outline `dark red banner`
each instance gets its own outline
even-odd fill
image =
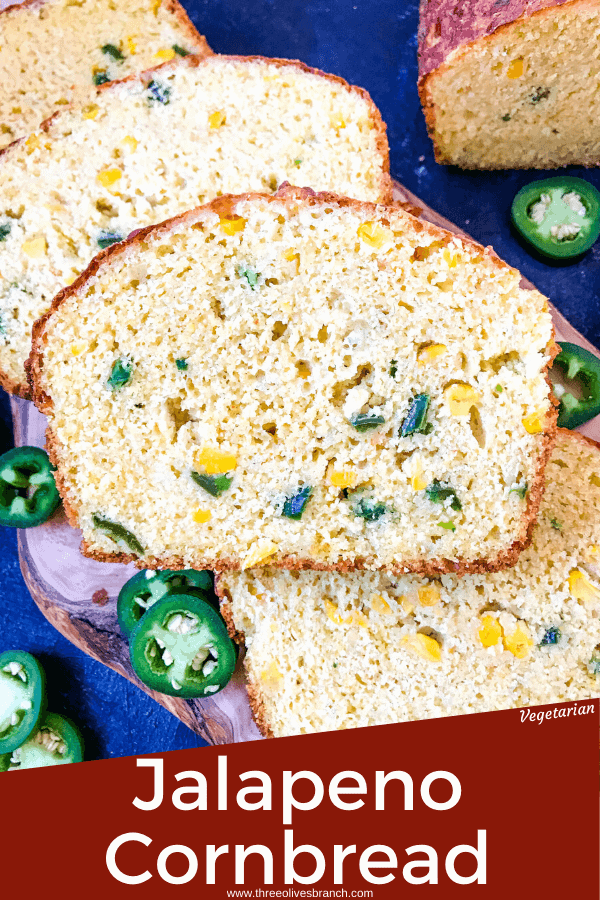
[[[598,896],[598,700],[170,753],[155,757],[127,758],[2,775],[0,783],[3,896],[29,896],[41,890],[44,898],[170,896],[175,888],[179,897],[399,897],[435,885],[441,898],[454,898],[477,885],[479,897],[533,897]]]

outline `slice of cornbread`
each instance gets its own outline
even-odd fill
[[[600,164],[600,5],[597,0],[466,0],[457,5],[456,0],[422,0],[420,10],[419,43],[419,91],[438,161],[468,168],[553,168],[574,164],[593,166]]]
[[[73,281],[100,249],[127,236],[132,230],[158,222],[229,192],[256,190],[271,192],[285,179],[375,202],[391,201],[387,142],[381,116],[365,91],[297,62],[251,58],[210,56],[203,60],[187,56],[152,72],[102,89],[90,105],[63,112],[22,142],[7,149],[0,160],[0,384],[23,397],[29,397],[24,365],[31,348],[31,327],[61,288]]]
[[[515,568],[500,573],[435,579],[367,573],[339,574],[261,570],[220,575],[217,586],[232,633],[246,644],[245,664],[254,713],[264,735],[281,736],[582,699],[600,696],[600,446],[577,434],[561,430],[549,464],[546,491],[530,548],[522,553]]]
[[[3,87],[0,102],[0,148],[27,134],[44,120],[70,102],[83,100],[94,92],[95,86],[139,72],[186,53],[205,55],[211,52],[203,36],[199,35],[177,0],[66,0],[29,0],[0,12],[0,81]]]
[[[49,314],[35,326],[31,367],[37,405],[49,416],[51,453],[70,520],[83,529],[85,552],[100,559],[136,559],[139,565],[225,569],[266,565],[346,570],[360,568],[426,572],[498,569],[513,563],[526,542],[539,505],[545,462],[554,436],[556,415],[545,371],[555,351],[546,300],[537,292],[520,289],[520,274],[481,247],[418,220],[405,211],[287,187],[276,195],[226,197],[142,233],[98,256],[84,275],[57,297]]]

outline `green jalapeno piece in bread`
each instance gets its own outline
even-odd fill
[[[98,514],[92,515],[92,522],[94,527],[120,547],[124,547],[127,551],[132,552],[141,556],[144,552],[144,548],[133,533],[118,523],[113,522]]]
[[[446,501],[450,501],[449,505],[452,510],[457,511],[462,511],[462,504],[456,493],[455,489],[451,486],[440,482],[439,480],[435,479],[426,487],[425,491],[427,496],[430,501],[436,504],[442,504],[446,505]]]
[[[219,497],[230,488],[233,478],[225,474],[213,475],[202,474],[192,470],[191,477],[197,485],[198,485],[213,497]]]
[[[94,85],[97,86],[107,83],[111,80],[106,70],[99,70],[95,72],[94,71],[92,80]]]
[[[45,677],[43,669],[37,660],[25,651],[6,651],[0,655],[0,754],[10,754],[28,739],[31,734],[36,730],[45,711]]]
[[[218,609],[218,601],[214,592],[214,579],[211,572],[191,570],[174,571],[166,569],[157,571],[148,569],[135,574],[122,588],[118,596],[117,611],[119,625],[125,636],[129,638],[133,630],[147,610],[164,597],[176,593],[189,593],[197,595]]]
[[[53,470],[47,452],[37,447],[24,446],[12,449],[0,457],[0,525],[22,528],[33,527],[46,521],[58,507],[60,498],[54,479]]]
[[[233,674],[236,661],[236,652],[223,619],[209,603],[191,594],[179,593],[168,595],[154,604],[136,625],[130,637],[130,656],[135,673],[146,686],[158,692],[187,699],[211,696],[224,688]]]
[[[585,180],[568,176],[558,176],[553,178],[538,180],[523,187],[514,198],[512,205],[512,221],[519,234],[541,254],[554,259],[567,259],[579,256],[593,245],[600,234],[600,192]]]
[[[365,432],[379,427],[385,423],[385,418],[382,416],[374,414],[355,414],[350,420],[350,424],[359,432]]]
[[[112,391],[118,391],[130,381],[133,369],[133,365],[132,361],[125,358],[122,358],[115,361],[111,369],[110,375],[107,381],[107,387]]]
[[[433,427],[427,421],[427,415],[430,402],[430,398],[428,394],[422,393],[413,397],[406,415],[400,426],[400,437],[406,437],[411,436],[417,433],[427,434]]]
[[[549,646],[558,644],[561,638],[561,629],[555,626],[552,626],[546,630],[540,642],[540,646]]]
[[[352,500],[352,512],[358,518],[362,518],[367,522],[376,522],[388,511],[386,505],[373,498],[357,496],[355,494],[348,497]]]
[[[551,373],[555,393],[560,402],[558,422],[559,427],[574,429],[600,414],[600,358],[581,347],[572,343],[560,342],[560,352],[555,359]],[[572,382],[573,394],[568,388],[568,382]]]
[[[116,61],[122,61],[126,58],[121,51],[117,46],[113,44],[107,43],[101,47],[102,53],[110,57]]]
[[[294,495],[287,497],[284,503],[282,512],[283,516],[295,520],[300,520],[309,501],[312,495],[313,490],[311,486],[305,485],[298,490]]]
[[[15,771],[80,762],[83,760],[83,742],[81,736],[73,723],[65,717],[54,713],[47,713],[43,719],[41,725],[28,737],[26,741],[13,751],[0,757],[0,771]]]
[[[125,239],[122,234],[115,232],[101,231],[97,239],[97,244],[101,249],[105,249]]]

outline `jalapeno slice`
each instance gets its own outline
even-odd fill
[[[524,186],[514,198],[511,211],[513,224],[524,239],[545,256],[557,259],[566,259],[579,256],[593,245],[600,234],[600,192],[585,180],[568,176],[560,176],[552,178],[539,180]]]
[[[134,671],[144,684],[155,691],[184,698],[206,697],[216,693],[226,686],[235,668],[236,654],[223,619],[207,602],[191,594],[169,595],[156,602],[136,625],[130,637],[130,654]]]
[[[218,608],[218,602],[214,590],[214,579],[211,572],[190,570],[181,571],[165,570],[144,570],[132,577],[122,588],[118,596],[117,609],[119,625],[125,636],[129,638],[133,630],[147,610],[162,598],[175,592],[196,594]]]
[[[559,409],[558,426],[574,429],[600,414],[600,358],[581,347],[571,343],[559,342],[560,352],[556,357],[550,373],[555,393],[560,403]],[[573,382],[573,388],[580,397],[575,396],[568,389],[568,382]]]
[[[21,528],[26,528],[38,525],[46,521],[60,504],[60,497],[52,474],[53,470],[47,452],[37,447],[24,446],[12,449],[0,457],[0,525]]]
[[[24,743],[10,754],[3,755],[0,759],[0,771],[15,771],[80,762],[83,760],[83,741],[77,729],[72,722],[65,717],[54,713],[47,713],[43,719],[41,726],[32,733]]]
[[[45,710],[45,677],[43,669],[36,659],[25,651],[6,651],[0,655],[0,754],[11,753],[24,742],[37,728]]]

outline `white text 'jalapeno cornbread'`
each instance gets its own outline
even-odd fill
[[[89,104],[58,114],[50,123],[4,153],[0,160],[0,382],[7,390],[29,397],[23,364],[30,353],[32,323],[47,310],[58,291],[73,281],[101,249],[124,239],[131,231],[165,220],[228,192],[255,190],[271,193],[286,180],[375,202],[388,202],[391,197],[387,142],[380,114],[365,91],[297,62],[256,58],[210,56],[205,59],[179,57],[159,69],[100,90]]]
[[[58,480],[72,522],[83,529],[86,552],[101,558],[137,558],[141,565],[221,569],[271,565],[347,570],[363,568],[401,572],[480,571],[512,565],[526,541],[540,501],[544,466],[554,434],[556,416],[545,371],[555,351],[546,301],[538,292],[520,289],[520,275],[481,247],[419,221],[405,211],[287,187],[276,195],[226,197],[144,232],[97,258],[85,274],[55,300],[52,311],[35,326],[31,368],[37,404],[50,417],[50,453],[58,466]]]
[[[339,574],[266,570],[224,574],[217,585],[224,602],[222,609],[233,628],[246,637],[245,664],[255,716],[264,734],[281,736],[584,699],[600,696],[600,446],[575,433],[561,430],[547,469],[547,485],[531,546],[521,554],[516,567],[495,574],[427,579],[414,576],[391,577],[376,573]]]

